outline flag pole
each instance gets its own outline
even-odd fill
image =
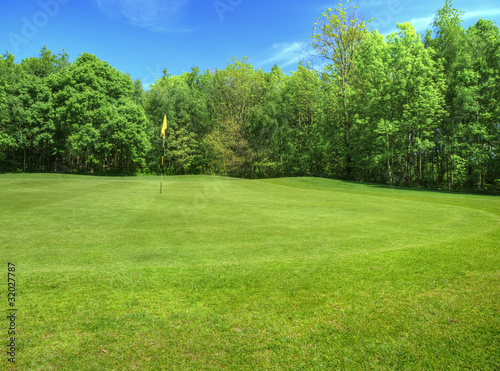
[[[164,163],[165,145],[165,135],[163,135],[163,146],[162,163],[161,178],[160,191],[160,195],[162,192],[162,181],[164,169]]]
[[[163,144],[162,163],[161,175],[160,190],[160,195],[162,192],[162,185],[163,179],[164,165],[165,145],[165,140],[167,125],[167,118],[165,114],[161,131],[161,135],[163,138]]]

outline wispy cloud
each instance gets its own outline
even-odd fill
[[[420,33],[426,31],[426,30],[431,28],[431,24],[433,21],[435,17],[435,15],[431,15],[433,16],[428,16],[417,18],[411,19],[410,22],[414,27],[416,31]]]
[[[132,24],[152,31],[161,33],[168,32],[182,32],[191,31],[184,29],[180,30],[176,28],[174,23],[175,17],[190,0],[96,0],[100,8],[112,17],[122,17],[126,19]]]
[[[500,8],[488,9],[482,8],[484,9],[477,9],[473,11],[466,11],[462,17],[464,21],[470,20],[474,20],[482,18],[489,19],[494,16],[500,15]],[[431,28],[431,24],[436,16],[434,15],[430,15],[428,16],[412,19],[409,22],[413,25],[417,32],[422,32],[426,30]]]
[[[260,64],[272,64],[276,63],[282,67],[286,67],[292,65],[297,65],[299,62],[301,53],[303,50],[303,45],[299,42],[288,43],[284,42],[275,44],[265,52],[270,55],[270,56],[261,62]]]
[[[484,8],[482,9],[477,9],[473,11],[465,11],[463,17],[462,17],[464,21],[470,20],[474,20],[482,18],[487,19],[491,19],[491,17],[500,15],[500,8],[496,8],[490,9]],[[427,30],[432,28],[431,25],[435,17],[435,14],[425,16],[408,20],[406,22],[410,22],[418,33],[423,33]],[[393,28],[383,33],[386,35],[399,31],[396,27],[391,27]]]
[[[483,18],[489,19],[493,16],[495,16],[500,15],[500,8],[496,7],[497,8],[488,9],[484,9],[467,12],[465,12],[464,17],[463,15],[464,20],[471,19],[477,19],[485,17]]]

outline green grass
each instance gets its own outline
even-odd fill
[[[454,369],[500,370],[500,197],[408,190],[313,178],[246,180],[206,176],[166,177],[161,196],[158,177],[120,178],[22,174],[0,176],[0,260],[5,278],[9,261],[17,265],[17,365],[7,362],[7,319],[0,322],[0,369],[37,370],[193,370],[214,369],[243,370],[321,370]],[[4,277],[0,292],[0,309],[7,309],[7,283]]]

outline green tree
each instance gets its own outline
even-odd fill
[[[261,103],[252,107],[249,111],[248,132],[249,144],[252,149],[254,154],[253,169],[253,176],[258,177],[269,177],[283,175],[284,154],[282,151],[282,144],[284,141],[284,134],[287,130],[284,114],[283,95],[288,78],[278,66],[274,65],[271,72],[265,73],[265,95]]]
[[[134,85],[130,76],[121,73],[105,62],[92,55],[84,53],[68,68],[61,73],[53,75],[51,82],[54,92],[56,130],[57,145],[59,150],[59,155],[65,159],[66,167],[82,171],[125,171],[130,172],[141,171],[144,164],[140,156],[149,150],[149,143],[143,140],[147,122],[142,108],[133,101]],[[123,138],[125,142],[119,142],[117,138]]]
[[[216,70],[213,77],[213,84],[208,96],[208,109],[215,123],[214,130],[207,136],[206,145],[212,165],[217,172],[242,176],[252,176],[252,165],[255,155],[249,143],[249,122],[250,112],[253,107],[262,104],[266,93],[266,86],[264,73],[260,70],[255,70],[248,62],[247,58],[243,58],[241,62],[234,57],[229,65],[224,70]]]
[[[433,48],[436,52],[434,59],[443,63],[447,87],[445,97],[446,113],[441,126],[435,137],[436,148],[434,154],[437,176],[437,183],[441,186],[445,185],[450,189],[463,186],[466,180],[466,175],[464,169],[464,163],[459,144],[462,138],[463,122],[468,107],[474,100],[474,87],[466,82],[475,74],[471,72],[471,57],[470,50],[467,46],[465,30],[461,27],[463,12],[453,8],[452,1],[446,0],[445,5],[438,11],[432,24],[433,30],[428,30],[425,39],[426,45]]]
[[[0,116],[1,133],[0,156],[5,168],[9,170],[22,169],[26,171],[46,171],[52,168],[52,164],[55,160],[55,151],[53,138],[54,132],[52,93],[48,83],[48,77],[65,67],[67,60],[67,55],[63,53],[56,55],[45,47],[41,51],[40,56],[25,59],[19,64],[15,64],[13,55],[7,54],[2,59],[0,68],[2,72],[0,82],[4,98]]]
[[[134,79],[134,93],[133,98],[135,102],[139,105],[143,106],[146,92],[144,90],[142,83],[140,79],[136,79],[135,81]]]
[[[209,131],[209,125],[207,105],[204,92],[200,85],[199,71],[197,67],[193,67],[190,73],[172,77],[164,71],[164,76],[157,81],[145,97],[145,107],[150,123],[148,131],[152,146],[152,150],[148,158],[148,163],[154,173],[160,171],[158,160],[161,156],[162,150],[162,142],[158,135],[159,125],[166,113],[168,119],[168,125],[166,135],[166,160],[167,172],[173,174],[190,174],[202,172],[207,162],[206,158],[201,155],[200,142],[205,134]]]
[[[444,61],[447,85],[446,104],[447,113],[436,139],[437,144],[436,155],[440,182],[445,183],[449,189],[467,189],[474,190],[494,187],[499,164],[496,153],[498,146],[498,81],[498,56],[499,42],[498,29],[492,22],[481,20],[466,31],[461,27],[463,12],[453,8],[452,2],[447,0],[444,7],[439,10],[433,23],[433,31],[427,31],[426,43],[437,51],[435,59]]]
[[[312,46],[326,65],[325,71],[329,76],[328,80],[337,87],[331,91],[334,95],[331,103],[337,107],[335,111],[336,116],[334,124],[338,124],[338,129],[333,131],[340,133],[343,141],[341,151],[344,162],[344,177],[350,180],[353,166],[352,159],[354,150],[351,146],[351,136],[355,128],[354,112],[352,102],[355,93],[351,87],[355,77],[352,72],[356,61],[355,54],[367,32],[367,24],[361,19],[358,7],[349,5],[347,0],[347,6],[343,7],[341,3],[334,12],[330,7],[322,15],[313,29]]]
[[[322,135],[323,131],[321,91],[322,82],[319,78],[317,73],[299,65],[297,72],[293,73],[287,80],[283,90],[283,107],[282,122],[281,151],[283,158],[283,169],[285,174],[294,176],[323,175],[324,149],[326,137]]]
[[[61,70],[70,65],[69,58],[68,54],[64,50],[57,54],[55,54],[45,46],[40,50],[40,55],[37,57],[33,57],[27,58],[22,61],[20,66],[22,70],[31,75],[42,78],[45,78]]]
[[[424,172],[427,153],[434,148],[434,134],[439,127],[444,114],[444,95],[446,87],[441,65],[433,60],[434,52],[432,48],[426,48],[413,26],[409,23],[397,24],[400,31],[387,37],[392,61],[391,82],[389,91],[390,99],[388,103],[391,107],[388,120],[396,124],[400,142],[398,163],[399,177],[399,184],[412,186],[415,182],[420,186],[424,180]]]
[[[467,188],[483,190],[491,186],[500,176],[498,171],[499,163],[498,151],[500,147],[500,117],[499,113],[500,91],[500,36],[499,29],[490,21],[480,20],[467,30],[467,42],[472,58],[472,69],[466,70],[472,81],[463,84],[469,87],[473,92],[474,101],[467,105],[467,119],[463,126],[462,158],[466,159],[467,167]]]
[[[13,135],[13,131],[11,130],[9,110],[9,88],[12,82],[16,67],[14,63],[14,58],[11,54],[7,53],[0,56],[0,169],[4,169],[6,170],[13,165],[9,163],[10,153],[17,148],[17,143]]]
[[[391,79],[393,75],[393,63],[389,47],[384,38],[376,30],[366,35],[357,53],[355,69],[353,73],[356,77],[352,85],[357,94],[353,98],[353,104],[356,108],[355,120],[357,129],[353,138],[353,147],[357,149],[353,155],[353,161],[356,165],[355,172],[355,179],[365,181],[373,181],[394,184],[395,180],[393,172],[398,142],[396,142],[398,126],[391,118],[394,113],[395,106],[391,105],[390,89],[392,84]]]

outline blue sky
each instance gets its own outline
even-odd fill
[[[335,8],[339,1],[311,0],[0,0],[0,53],[8,51],[15,55],[17,61],[37,55],[44,44],[55,53],[65,48],[72,61],[81,53],[88,52],[108,62],[120,71],[130,74],[133,79],[140,78],[144,85],[152,84],[165,67],[171,75],[178,75],[196,65],[202,70],[225,67],[232,56],[239,58],[248,56],[252,65],[268,72],[276,62],[286,72],[293,71],[304,54],[314,24],[323,11],[329,7]],[[373,18],[373,25],[384,35],[394,32],[398,22],[412,22],[420,34],[425,31],[439,8],[444,5],[444,0],[350,0],[357,3],[366,18]],[[468,27],[481,18],[492,20],[500,27],[500,0],[454,0],[454,7],[464,11],[464,26]]]

